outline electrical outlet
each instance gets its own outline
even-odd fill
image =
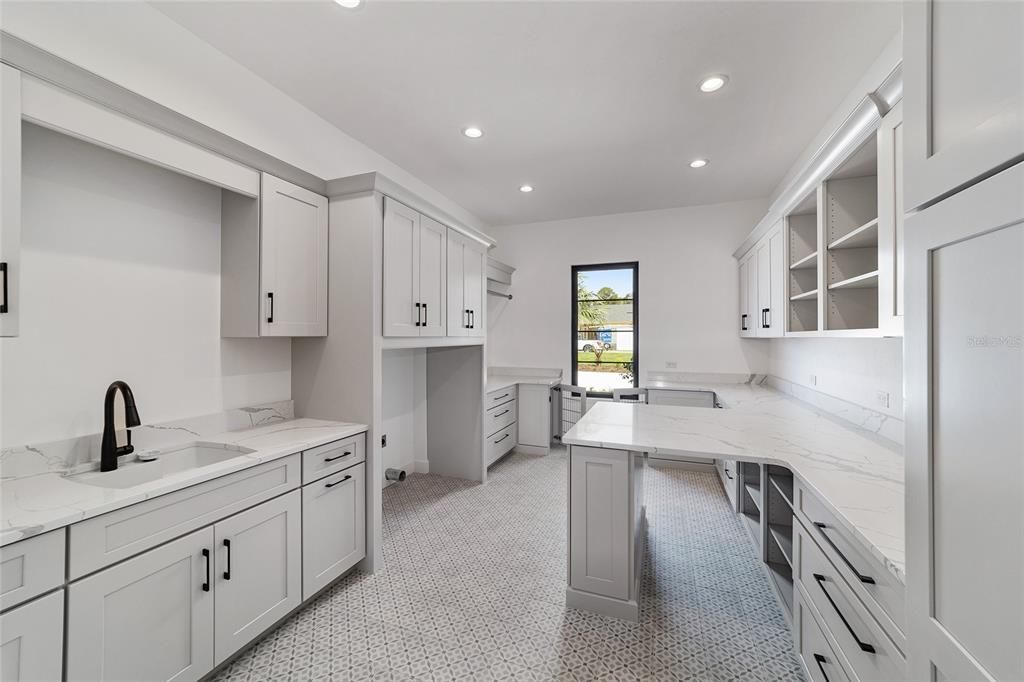
[[[665,365],[667,370],[668,369],[676,369],[678,365],[677,366],[677,362],[673,361],[666,361]]]
[[[877,391],[876,396],[876,401],[879,406],[886,409],[890,408],[890,394],[886,391]]]

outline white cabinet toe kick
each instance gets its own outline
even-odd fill
[[[643,477],[646,453],[572,445],[569,451],[569,572],[566,600],[568,606],[626,620],[639,621],[639,590],[646,533],[646,523],[643,493]]]

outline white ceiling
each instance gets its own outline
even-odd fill
[[[358,10],[345,10],[329,0],[310,2],[158,2],[162,12],[360,141],[412,172],[492,226],[766,197],[899,28],[898,2],[403,2],[366,1]],[[719,72],[730,74],[727,88],[709,96],[697,92],[701,76]],[[463,138],[461,129],[472,123],[486,132],[479,141]],[[692,171],[687,163],[698,156],[712,160],[706,168]],[[530,195],[517,191],[524,182],[537,188]]]

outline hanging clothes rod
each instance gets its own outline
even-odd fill
[[[508,300],[512,300],[514,295],[510,294],[506,294],[498,292],[488,290],[488,294],[504,298]]]

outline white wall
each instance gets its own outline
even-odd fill
[[[765,342],[740,339],[737,333],[738,287],[737,263],[730,254],[766,211],[765,201],[742,202],[584,218],[490,229],[498,244],[492,255],[517,268],[513,281],[511,301],[488,295],[488,363],[493,366],[561,367],[567,382],[571,379],[571,265],[639,260],[639,350],[641,379],[647,371],[667,370],[667,363],[676,363],[675,371],[742,373],[767,370],[768,346]]]
[[[771,340],[769,373],[786,380],[879,412],[903,419],[902,338],[870,339],[846,338],[787,338]],[[888,408],[880,400],[879,391],[888,394]]]
[[[153,423],[290,397],[290,341],[286,339],[229,340],[220,338],[220,189],[31,125],[24,125],[24,154],[21,336],[0,340],[3,374],[2,445],[7,446],[66,438],[101,431],[104,391],[113,379],[124,379],[132,386],[143,423]]]
[[[483,228],[479,220],[430,186],[334,126],[202,40],[152,6],[142,2],[5,2],[0,6],[0,25],[8,32],[137,93],[322,178],[330,179],[377,170],[473,228]]]

